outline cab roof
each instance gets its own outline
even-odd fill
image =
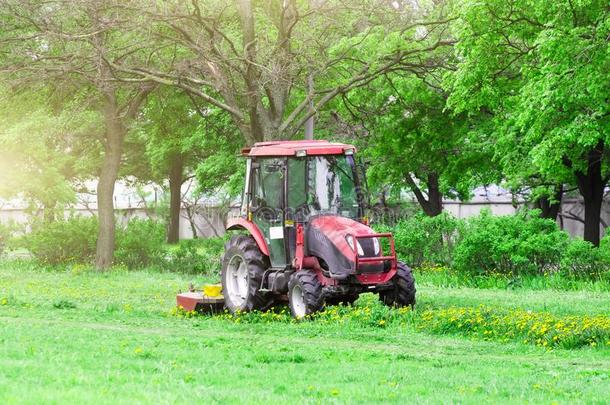
[[[305,151],[306,155],[331,155],[344,154],[346,150],[356,151],[354,145],[339,143],[335,143],[324,140],[301,140],[299,141],[279,141],[259,142],[250,147],[243,148],[241,152],[243,156],[295,156],[298,151]]]

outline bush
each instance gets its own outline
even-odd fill
[[[48,223],[39,222],[32,224],[32,231],[21,238],[20,245],[27,249],[38,261],[47,264],[72,263],[82,263],[91,261],[95,257],[98,222],[96,217],[73,216],[65,220],[60,220]]]
[[[523,211],[511,216],[493,216],[489,210],[482,212],[480,216],[467,219],[463,227],[461,239],[454,252],[454,268],[461,272],[479,274],[479,275],[497,273],[515,276],[523,274],[545,274],[558,270],[562,254],[569,242],[568,234],[558,229],[556,223],[552,220],[540,218],[537,210]]]
[[[172,271],[210,275],[217,275],[220,271],[221,264],[220,260],[224,250],[224,245],[225,239],[219,238],[194,239],[192,240],[183,240],[176,246],[171,248],[164,265],[168,270]]]
[[[579,278],[601,278],[610,271],[610,240],[607,235],[601,242],[599,248],[594,247],[592,243],[579,239],[571,240],[562,256],[561,263],[561,269],[563,274]]]
[[[116,234],[115,263],[127,266],[129,269],[151,266],[157,266],[161,264],[165,251],[164,245],[165,241],[165,226],[161,223],[148,219],[132,218],[126,225],[117,227]]]
[[[460,230],[462,222],[447,212],[434,217],[430,217],[423,214],[417,214],[405,220],[401,221],[392,228],[384,227],[378,227],[378,231],[391,231],[394,235],[397,255],[411,266],[418,267],[426,263],[431,263],[443,265],[447,265],[451,263],[455,247],[460,237]]]

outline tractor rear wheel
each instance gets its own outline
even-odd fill
[[[402,307],[407,306],[414,306],[416,301],[415,294],[416,296],[415,280],[411,270],[407,265],[401,262],[398,262],[397,267],[397,272],[392,281],[394,285],[394,288],[390,290],[380,292],[380,299],[387,305]]]
[[[232,313],[241,312],[246,312],[267,307],[270,301],[266,295],[259,291],[265,270],[269,266],[267,256],[263,255],[255,241],[252,237],[243,235],[235,235],[225,244],[225,253],[223,257],[221,279],[226,308]]]
[[[297,319],[301,319],[318,311],[323,307],[324,301],[322,286],[314,272],[306,270],[301,270],[293,274],[289,280],[288,289],[289,306],[293,317]]]

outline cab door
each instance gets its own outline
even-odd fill
[[[252,193],[251,210],[253,214],[253,220],[261,230],[269,248],[272,267],[283,267],[287,264],[286,255],[284,222],[285,188],[286,169],[285,158],[258,158],[252,165]]]

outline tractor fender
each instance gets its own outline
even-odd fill
[[[254,223],[247,220],[243,218],[231,218],[227,220],[226,230],[237,230],[241,229],[245,230],[253,237],[262,253],[267,256],[269,256],[269,250],[266,242],[264,238],[263,234],[258,226]]]

